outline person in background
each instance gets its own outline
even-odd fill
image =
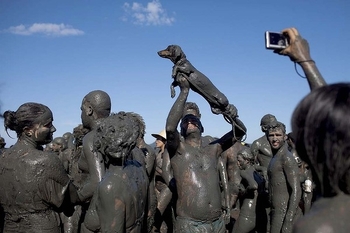
[[[232,232],[235,233],[237,232],[242,233],[258,232],[261,233],[266,232],[267,218],[264,205],[264,198],[261,198],[260,195],[264,196],[265,188],[264,179],[256,170],[254,166],[255,162],[255,158],[251,152],[250,148],[246,147],[238,151],[237,156],[238,165],[240,170],[241,182],[239,199],[240,207],[240,212],[237,220],[234,225]]]
[[[286,138],[286,132],[285,125],[280,122],[276,122],[276,124],[270,126],[266,132],[266,137],[268,138],[272,151],[273,156],[268,167],[269,191],[269,195],[271,206],[270,231],[271,233],[292,232],[293,224],[300,215],[301,211],[299,207],[299,203],[301,199],[301,191],[298,165],[294,157],[288,149],[287,143],[285,142]]]
[[[149,145],[145,141],[144,137],[146,133],[146,125],[144,120],[142,116],[136,113],[131,113],[135,119],[138,124],[140,129],[140,133],[136,143],[136,148],[142,151],[141,156],[142,154],[142,159],[137,157],[136,159],[142,164],[144,161],[145,169],[149,179],[149,183],[147,208],[146,212],[147,216],[145,220],[144,226],[147,226],[147,232],[151,232],[153,227],[154,221],[154,217],[156,212],[157,204],[157,198],[155,192],[155,181],[154,177],[155,173],[155,165],[156,153],[154,149]]]
[[[168,232],[172,232],[173,228],[173,222],[172,215],[173,217],[171,202],[170,204],[172,198],[172,194],[165,181],[162,176],[163,156],[166,150],[166,134],[165,130],[163,130],[157,134],[152,134],[152,136],[156,138],[155,142],[158,152],[156,156],[155,171],[155,190],[157,198],[157,207],[155,217],[155,221],[154,225],[155,227],[154,231],[164,233]]]

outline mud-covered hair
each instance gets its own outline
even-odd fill
[[[15,131],[17,135],[18,139],[20,137],[23,132],[25,127],[31,128],[35,125],[33,124],[39,123],[38,118],[43,114],[48,111],[52,112],[51,111],[48,107],[39,103],[29,102],[21,105],[17,110],[18,111],[11,111],[9,110],[4,112],[3,117],[4,115],[4,126],[6,131],[9,129]]]
[[[338,194],[342,192],[350,194],[350,158],[349,154],[350,148],[350,123],[349,119],[350,113],[350,83],[339,83],[321,87],[314,90],[301,100],[294,111],[292,118],[292,130],[295,136],[295,144],[298,155],[309,165],[313,174],[313,178],[316,184],[316,189],[324,196],[328,197]]]
[[[242,157],[244,159],[250,163],[250,164],[254,164],[255,162],[255,157],[252,153],[250,149],[251,148],[245,147],[244,147],[240,150],[239,150],[237,154],[240,154]]]
[[[94,148],[104,154],[106,147],[117,149],[116,148],[122,149],[123,153],[123,157],[127,157],[131,150],[135,147],[137,138],[139,137],[140,131],[139,125],[135,118],[133,117],[132,113],[120,112],[116,114],[112,113],[109,117],[103,119],[97,129],[94,139]]]
[[[193,102],[186,102],[185,105],[183,115],[183,117],[190,113],[192,113],[194,111],[196,116],[199,118],[201,118],[201,116],[199,108],[197,104]]]
[[[270,125],[269,124],[266,132],[267,135],[270,131],[274,131],[278,129],[281,129],[284,134],[286,133],[286,128],[285,124],[284,124],[281,122],[277,121],[275,122]]]
[[[62,145],[62,150],[67,149],[68,146],[67,143],[66,139],[63,137],[57,137],[53,139],[52,142],[52,143],[60,145]]]
[[[144,137],[146,133],[145,128],[146,130],[146,125],[144,120],[142,116],[136,113],[131,112],[130,114],[134,117],[136,121],[139,125],[140,131],[140,138],[144,138]]]

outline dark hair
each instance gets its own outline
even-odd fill
[[[140,130],[140,138],[144,138],[146,125],[142,116],[136,113],[129,113],[135,118],[136,122],[138,122]]]
[[[82,141],[84,136],[90,131],[87,127],[86,129],[82,124],[80,124],[74,128],[73,131],[74,142],[76,146],[78,146],[82,145]]]
[[[193,102],[186,102],[185,105],[183,115],[183,117],[187,115],[189,110],[193,110],[194,111],[196,116],[199,118],[201,118],[201,116],[199,108],[197,104]]]
[[[274,115],[270,114],[268,114],[264,115],[261,119],[260,124],[260,126],[266,125],[270,125],[269,124],[274,122],[277,121],[276,117]]]
[[[62,146],[62,150],[67,149],[68,145],[67,147],[67,142],[64,137],[57,137],[53,139],[52,143],[57,144]]]
[[[90,92],[84,97],[83,101],[88,102],[93,108],[96,113],[98,118],[104,118],[110,115],[111,107],[111,100],[109,95],[105,92],[101,90],[95,90]]]
[[[350,193],[349,181],[350,175],[350,123],[349,119],[350,113],[350,83],[339,83],[318,88],[309,93],[298,105],[293,113],[292,122],[292,130],[295,136],[295,144],[297,152],[301,159],[310,165],[316,185],[317,190],[324,196],[332,196],[342,192]]]
[[[250,149],[251,148],[244,147],[240,150],[239,150],[237,154],[240,154],[242,157],[244,159],[250,163],[250,164],[254,164],[255,160],[255,156],[252,153]]]
[[[14,131],[17,133],[17,137],[19,138],[23,132],[25,127],[31,128],[36,123],[38,123],[37,118],[47,111],[51,111],[48,107],[42,104],[30,102],[28,103],[22,104],[17,110],[16,112],[12,111],[9,110],[4,112],[4,124],[5,130],[9,129]]]
[[[287,134],[289,140],[290,139],[294,144],[295,140],[295,136],[293,132],[291,132]]]
[[[139,136],[140,131],[139,128],[139,124],[131,113],[124,112],[120,112],[116,114],[112,114],[108,117],[103,119],[100,124],[96,131],[94,139],[94,148],[104,154],[107,144],[109,149],[116,149],[122,147],[122,152],[124,157],[129,155],[128,154],[136,145],[136,141]]]
[[[278,121],[275,122],[268,126],[266,133],[267,135],[270,131],[274,131],[278,129],[281,129],[283,133],[286,133],[286,128],[284,124]]]

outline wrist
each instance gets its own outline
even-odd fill
[[[299,65],[306,63],[311,63],[315,64],[315,61],[311,59],[306,59],[308,60],[299,60],[295,62],[299,64],[301,64]]]

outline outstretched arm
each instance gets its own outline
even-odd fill
[[[312,59],[310,54],[309,45],[307,41],[301,37],[299,33],[296,28],[287,28],[281,32],[286,35],[289,39],[289,43],[290,45],[286,48],[282,50],[275,50],[276,53],[287,56],[294,62],[298,63],[302,68],[308,81],[311,90],[326,85],[326,83],[318,69],[315,63]]]
[[[178,130],[177,132],[177,127],[181,119],[183,112],[184,107],[189,93],[189,84],[186,78],[182,77],[178,77],[178,81],[181,91],[178,97],[172,107],[168,115],[166,122],[167,147],[169,154],[170,158],[172,158],[175,154],[180,144],[180,136]]]

